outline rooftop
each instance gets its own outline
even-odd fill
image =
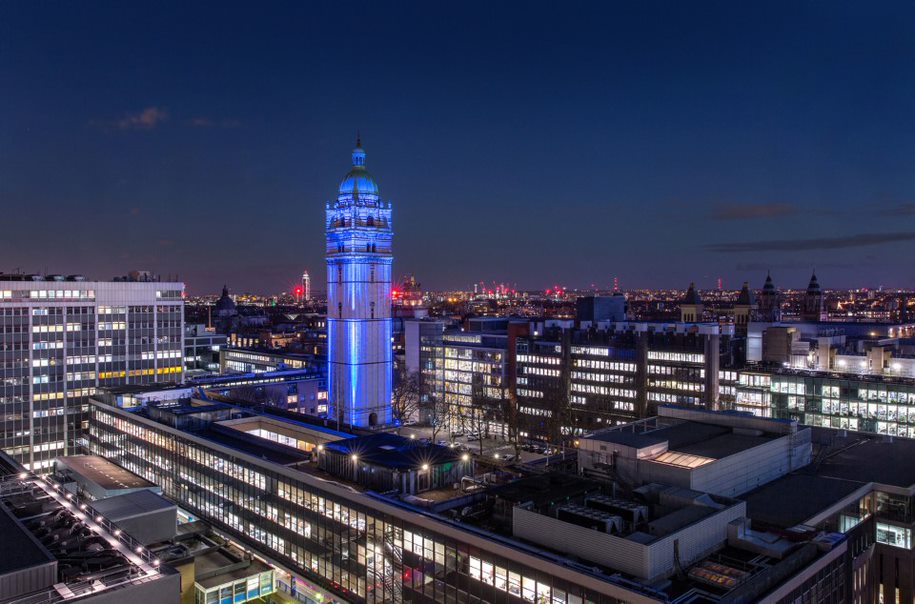
[[[19,523],[8,509],[0,504],[0,532],[3,536],[3,547],[4,553],[0,558],[0,574],[22,570],[55,561],[55,559],[37,539]]]
[[[748,516],[757,521],[778,527],[790,527],[806,521],[870,484],[884,485],[915,492],[915,468],[910,461],[915,457],[915,440],[813,427],[814,454],[818,460],[800,470],[776,480],[746,495]]]
[[[357,455],[361,463],[399,469],[412,469],[425,464],[436,465],[460,460],[462,453],[451,448],[433,444],[427,444],[390,433],[379,433],[327,443],[325,447],[325,452],[346,455]]]
[[[637,449],[643,449],[667,443],[667,451],[653,458],[656,462],[696,466],[696,458],[704,458],[708,462],[720,459],[754,448],[782,435],[774,431],[770,432],[758,429],[741,430],[741,415],[719,416],[714,420],[722,423],[705,423],[702,415],[693,414],[697,420],[687,420],[662,415],[597,432],[582,439],[616,444]],[[728,423],[728,416],[734,421]],[[659,412],[663,414],[663,407]]]
[[[93,455],[78,455],[58,458],[57,463],[72,472],[94,483],[105,490],[140,489],[159,488],[154,484],[113,463],[102,457]]]

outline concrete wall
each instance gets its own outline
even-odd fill
[[[47,562],[4,573],[0,577],[0,600],[4,601],[22,596],[30,593],[49,588],[57,581],[58,564],[56,560],[48,560]]]
[[[728,524],[732,521],[745,516],[746,503],[738,502],[733,506],[646,545],[624,538],[582,527],[518,507],[513,508],[513,535],[517,537],[627,573],[647,581],[666,576],[674,572],[674,542],[678,546],[681,565],[685,567],[726,541]]]
[[[809,464],[811,455],[810,430],[804,429],[794,436],[785,436],[694,469],[691,473],[690,489],[731,497],[740,495],[780,477],[797,468]]]

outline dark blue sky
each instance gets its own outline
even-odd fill
[[[468,287],[472,281],[503,281],[525,287],[607,285],[617,275],[623,287],[713,285],[719,274],[733,288],[745,279],[760,287],[770,267],[778,286],[803,286],[814,266],[824,287],[862,285],[915,286],[915,5],[829,2],[479,2],[310,2],[230,3],[30,2],[0,3],[0,209],[3,221],[0,270],[78,272],[106,278],[139,267],[182,277],[192,293],[212,292],[226,281],[234,291],[272,292],[290,286],[304,267],[323,282],[323,209],[348,167],[355,131],[361,129],[369,167],[395,210],[395,274],[413,273],[428,288]]]

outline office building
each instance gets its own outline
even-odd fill
[[[594,435],[584,446],[583,477],[562,473],[537,473],[524,478],[476,476],[469,460],[451,455],[446,448],[412,443],[391,435],[352,436],[268,415],[237,417],[238,410],[227,409],[230,420],[214,417],[190,431],[166,416],[207,413],[165,401],[131,411],[92,400],[91,449],[156,484],[186,512],[211,523],[221,534],[251,550],[274,567],[277,588],[301,601],[396,602],[476,601],[562,604],[695,601],[850,602],[867,588],[852,580],[854,567],[871,576],[877,567],[861,556],[858,545],[876,525],[841,519],[840,515],[862,517],[862,509],[833,505],[869,486],[851,483],[818,494],[815,508],[799,503],[804,493],[796,487],[780,506],[810,521],[809,526],[770,531],[762,511],[754,517],[750,510],[761,489],[818,468],[809,430],[788,422],[662,406],[656,419]],[[905,535],[882,528],[884,542]],[[457,488],[450,484],[458,472],[464,476]]]
[[[125,384],[147,384],[159,381],[181,381],[184,370],[183,284],[146,280],[88,281],[81,277],[2,275],[0,280],[0,448],[32,470],[48,469],[55,457],[79,451],[86,444],[87,400],[97,388]]]
[[[326,205],[327,305],[327,325],[329,400],[332,411],[344,423],[355,426],[389,425],[392,421],[391,404],[393,368],[391,302],[392,239],[391,204],[380,201],[378,185],[366,169],[364,152],[358,140],[352,155],[353,167],[340,183],[336,203]]]
[[[263,348],[230,348],[219,350],[219,373],[225,375],[235,373],[258,373],[288,370],[311,369],[317,373],[321,371],[316,356],[311,354]]]
[[[185,367],[187,375],[201,375],[218,373],[220,369],[220,353],[227,345],[227,336],[216,332],[215,328],[202,324],[192,324],[185,327],[184,347],[185,351]]]

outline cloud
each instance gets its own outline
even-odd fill
[[[104,128],[124,131],[131,130],[151,130],[169,120],[169,112],[164,108],[152,106],[144,109],[138,112],[124,115],[120,118],[112,120],[93,120],[90,124]]]
[[[738,262],[735,269],[740,272],[762,272],[772,270],[784,270],[809,269],[812,265],[808,262],[776,262],[772,263],[762,262]],[[850,263],[822,262],[816,262],[816,268],[828,268],[843,269],[852,268],[856,265]]]
[[[708,251],[730,253],[770,251],[796,251],[827,250],[873,246],[905,241],[915,241],[915,232],[898,232],[894,233],[878,233],[853,235],[841,237],[759,241],[708,244],[702,247]]]
[[[717,220],[732,220],[763,219],[779,217],[790,215],[797,213],[797,209],[794,205],[786,203],[766,203],[762,204],[730,204],[717,206],[710,214],[710,218]]]
[[[905,202],[894,207],[885,209],[880,212],[881,215],[886,216],[915,216],[915,203],[911,202]]]
[[[187,124],[196,128],[238,128],[242,123],[236,119],[228,119],[216,120],[206,117],[195,117],[187,121]]]

